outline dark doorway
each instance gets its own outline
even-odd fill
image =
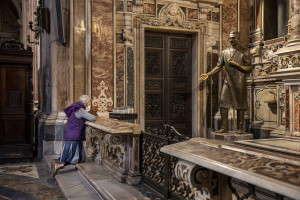
[[[0,163],[5,159],[32,158],[33,154],[33,145],[32,122],[32,81],[31,83],[32,75],[32,58],[33,56],[31,51],[21,50],[20,51],[16,50],[0,49]],[[12,46],[18,44],[13,41],[7,41]]]
[[[145,128],[162,128],[164,123],[175,127],[180,133],[190,137],[192,136],[191,127],[192,116],[191,109],[191,58],[191,36],[185,35],[179,35],[163,33],[145,33]]]

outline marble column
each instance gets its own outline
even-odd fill
[[[300,41],[300,1],[298,0],[292,0],[291,3],[291,33],[290,42],[288,43],[292,43],[296,42],[299,43]]]

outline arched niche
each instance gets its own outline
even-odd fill
[[[15,2],[7,0],[0,0],[0,42],[5,39],[11,39],[20,40],[21,24],[19,23],[20,21],[20,8],[18,4],[17,3],[17,8],[15,4],[18,2]]]

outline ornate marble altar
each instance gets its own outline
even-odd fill
[[[242,180],[249,184],[249,191],[252,196],[256,196],[255,191],[255,185],[275,193],[278,199],[284,196],[295,199],[299,199],[300,193],[300,158],[292,154],[282,154],[278,152],[273,152],[262,149],[253,148],[249,146],[237,145],[233,145],[202,138],[193,138],[187,141],[161,147],[161,151],[172,156],[179,158],[179,162],[175,166],[176,176],[180,181],[183,181],[196,188],[195,200],[206,199],[231,199],[231,192],[237,195],[235,189],[231,184],[231,178]],[[216,185],[224,187],[220,191],[215,192]],[[226,178],[231,191],[223,185],[227,185]]]
[[[103,165],[114,172],[114,177],[121,182],[126,182],[131,185],[139,183],[141,179],[141,176],[139,172],[139,137],[138,137],[141,133],[140,125],[118,120],[105,117],[97,117],[94,122],[86,122],[86,143],[85,147],[88,157],[92,157],[97,164]]]

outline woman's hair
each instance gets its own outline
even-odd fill
[[[82,95],[78,98],[78,102],[79,101],[85,105],[91,100],[89,96],[87,95]]]

